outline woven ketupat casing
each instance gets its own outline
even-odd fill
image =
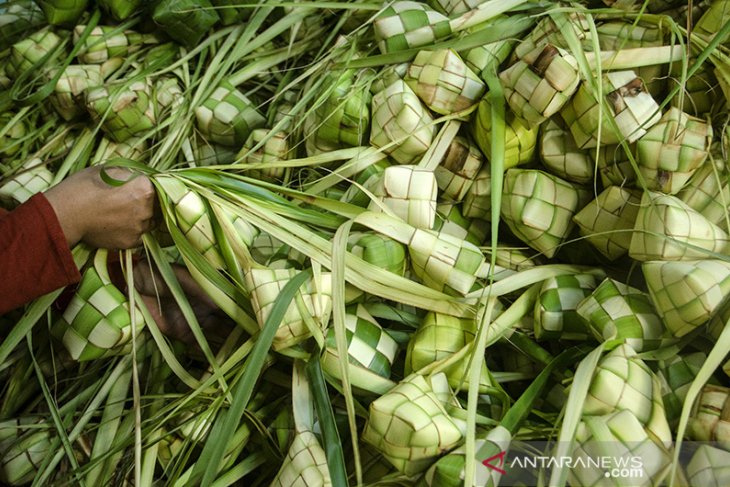
[[[730,184],[726,164],[722,157],[718,155],[698,168],[677,196],[689,206],[699,212],[710,221],[727,231],[729,227],[728,220],[730,213]]]
[[[219,19],[217,12],[213,7],[209,0],[162,0],[155,6],[152,16],[155,22],[163,27],[166,33],[175,40],[189,48],[194,47],[199,44],[205,34]]]
[[[702,366],[707,359],[707,355],[703,352],[696,352],[684,355],[676,355],[666,360],[659,361],[659,370],[657,374],[660,380],[662,387],[663,400],[670,425],[675,426],[680,418],[682,407],[689,389],[697,376]]]
[[[394,214],[414,227],[429,229],[433,227],[436,214],[436,201],[438,193],[437,182],[433,171],[412,165],[398,165],[387,167],[383,173],[382,178],[373,190],[373,194],[380,197],[383,204],[392,210]],[[369,209],[373,211],[379,211],[380,207],[375,202],[371,202]]]
[[[268,129],[261,128],[253,130],[247,140],[243,147],[236,157],[236,160],[241,160],[247,164],[262,164],[279,162],[289,159],[291,153],[288,136],[285,132],[278,132],[274,134]],[[245,174],[249,176],[266,180],[277,180],[282,178],[285,174],[286,168],[282,167],[269,167],[249,170]],[[255,151],[251,150],[261,143],[262,141],[264,145]]]
[[[421,50],[411,64],[404,80],[431,110],[442,115],[447,115],[464,110],[477,103],[486,89],[485,85],[466,65],[456,52],[448,48],[434,51]]]
[[[133,31],[120,31],[117,27],[105,26],[98,26],[93,28],[84,43],[77,57],[80,62],[84,64],[101,64],[115,57],[123,58],[134,52],[139,50],[143,45],[144,39],[142,35]],[[78,25],[74,30],[74,42],[78,43],[86,27],[85,25]]]
[[[434,458],[457,446],[462,437],[462,433],[447,412],[428,382],[421,375],[411,375],[402,381],[395,387],[371,403],[369,408],[370,416],[362,434],[362,439],[376,448],[401,472],[412,475],[426,469]]]
[[[595,165],[589,153],[578,148],[568,129],[564,127],[561,121],[556,118],[551,118],[542,127],[540,133],[540,158],[542,162],[549,171],[566,180],[580,184],[590,183],[594,179]]]
[[[676,194],[681,190],[700,165],[705,162],[709,154],[712,137],[712,126],[704,121],[681,112],[678,108],[672,107],[664,114],[659,122],[651,128],[637,142],[637,149],[639,169],[647,182],[647,189],[659,191],[669,194]]]
[[[515,166],[528,163],[533,157],[537,143],[538,127],[515,115],[512,111],[508,110],[505,117],[505,139],[504,168],[508,169]],[[491,158],[492,147],[491,143],[492,133],[492,124],[491,105],[485,96],[480,102],[475,115],[475,119],[471,126],[474,139],[487,159]]]
[[[576,311],[599,341],[615,339],[623,339],[637,351],[644,351],[654,349],[666,343],[671,336],[666,333],[664,325],[647,295],[639,290],[607,277],[593,292],[578,304]]]
[[[83,94],[89,89],[101,86],[104,82],[102,75],[101,68],[96,65],[69,65],[64,71],[56,84],[53,94],[49,97],[52,104],[61,117],[68,121],[85,113],[83,105]],[[55,75],[56,71],[50,71],[49,76]]]
[[[309,326],[317,327],[323,329],[329,321],[332,302],[332,285],[330,273],[321,273],[321,278],[316,281],[311,277],[297,292],[294,299],[290,304],[280,324],[272,345],[274,350],[281,350],[297,344],[311,336]],[[284,287],[298,272],[293,269],[272,269],[255,267],[249,270],[245,276],[246,285],[250,293],[252,306],[256,316],[259,327],[263,327],[279,294]]]
[[[370,136],[370,143],[374,146],[379,148],[389,146],[385,151],[400,164],[410,164],[415,162],[424,154],[431,144],[434,134],[433,118],[409,86],[401,80],[397,80],[375,95],[372,100],[373,123]]]
[[[730,388],[711,384],[707,384],[703,388],[699,398],[694,404],[687,429],[687,434],[690,439],[701,441],[712,441],[727,451],[730,446]]]
[[[674,196],[646,191],[643,195],[629,249],[629,255],[636,260],[642,261],[657,260],[690,260],[711,258],[713,253],[725,253],[730,245],[730,240],[727,233]]]
[[[418,329],[409,340],[405,362],[405,373],[409,374],[437,361],[451,356],[467,345],[473,342],[476,332],[476,322],[472,319],[462,319],[430,311],[424,318]],[[450,387],[465,390],[469,388],[468,371],[468,357],[452,365],[445,371]],[[485,363],[482,363],[479,387],[485,388],[491,385]]]
[[[699,446],[686,467],[686,472],[689,485],[693,485],[711,487],[722,487],[730,484],[730,452],[720,448],[716,448],[710,445],[704,444]]]
[[[285,457],[281,468],[271,485],[273,487],[288,487],[292,486],[309,487],[327,487],[332,485],[327,464],[327,457],[316,436],[311,431],[302,431],[297,433]]]
[[[595,370],[583,408],[583,416],[600,416],[626,410],[630,411],[643,426],[664,441],[671,441],[671,435],[661,400],[661,387],[658,379],[645,362],[641,359],[630,345],[622,344],[602,358]]]
[[[538,170],[509,169],[505,175],[501,212],[502,218],[515,235],[532,248],[541,252],[548,258],[553,257],[561,244],[573,228],[572,218],[588,195],[587,191],[557,177]]]
[[[569,485],[593,486],[614,485],[662,485],[669,472],[671,464],[671,436],[667,438],[658,437],[641,423],[631,410],[622,410],[599,416],[584,416],[576,431],[575,438],[575,448],[571,455],[577,467],[569,469]],[[605,474],[610,473],[602,468],[595,468],[590,462],[597,458],[611,458],[615,465],[620,464],[628,465],[625,471],[631,473],[631,480],[613,483],[613,478],[608,482]],[[639,459],[634,469],[633,459]],[[617,468],[619,472],[624,470]]]
[[[391,367],[398,349],[398,345],[395,341],[361,305],[357,305],[348,308],[345,318],[346,335],[348,347],[348,358],[350,363],[369,370],[385,378],[389,378],[391,373]],[[336,350],[336,346],[334,328],[329,328],[327,335],[327,347]]]
[[[376,39],[382,53],[392,52],[429,45],[451,33],[449,19],[426,5],[413,1],[396,1],[382,11],[373,23]]]
[[[0,188],[0,200],[5,199],[13,200],[18,203],[23,203],[36,194],[44,191],[51,187],[54,176],[41,159],[35,158],[26,162],[23,166],[25,170],[22,171],[16,176],[6,182]]]
[[[484,158],[476,145],[464,137],[457,135],[449,146],[443,159],[434,171],[441,198],[448,201],[459,201],[463,200],[477,176],[483,162]]]
[[[98,250],[93,265],[84,272],[79,286],[59,321],[54,325],[53,334],[63,342],[73,359],[80,361],[96,359],[129,352],[127,345],[131,345],[132,333],[132,319],[129,308],[129,303],[123,293],[112,284],[106,269],[106,259],[108,254],[107,250]],[[144,324],[140,311],[136,309],[135,323],[140,331]]]
[[[611,185],[624,186],[636,180],[636,174],[633,168],[629,155],[621,145],[602,145],[598,151],[594,150],[589,150],[588,152],[595,162],[604,188]],[[635,144],[630,144],[628,149],[635,161]]]
[[[42,62],[48,55],[62,43],[61,38],[49,29],[43,29],[19,41],[12,46],[9,58],[6,63],[6,72],[12,80],[26,71],[32,69]]]
[[[251,101],[234,86],[225,80],[212,93],[209,98],[205,100],[201,106],[195,108],[197,125],[203,136],[211,142],[232,147],[239,147],[243,145],[253,130],[262,127],[266,121]]]
[[[372,97],[367,85],[362,83],[356,70],[350,70],[343,73],[336,72],[332,75],[335,85],[325,103],[316,110],[316,136],[325,142],[342,146],[361,146],[368,140],[370,129],[370,110]]]
[[[53,439],[51,435],[52,426],[31,416],[5,420],[0,423],[0,481],[5,485],[24,485],[29,484],[33,481],[48,455],[53,451],[51,444]]]
[[[594,200],[588,204],[573,217],[573,221],[579,226],[581,234],[600,252],[609,259],[614,260],[626,254],[630,246],[632,234],[639,208],[640,198],[638,190],[632,190],[617,186],[609,186]]]
[[[578,87],[580,81],[577,62],[573,56],[566,51],[549,44],[537,48],[527,53],[513,65],[500,73],[499,77],[505,91],[505,96],[509,105],[517,116],[521,117],[534,124],[539,124],[559,111],[568,101]]]
[[[536,338],[543,339],[585,340],[591,333],[576,311],[579,303],[595,289],[597,283],[595,277],[590,274],[576,274],[553,277],[545,280],[541,288],[535,306],[534,317]]]
[[[650,261],[643,264],[642,269],[652,301],[669,331],[676,337],[681,337],[707,322],[730,293],[730,263],[717,259],[694,261]]]
[[[601,144],[616,144],[624,140],[630,143],[634,142],[644,135],[648,129],[659,121],[662,113],[657,103],[645,89],[642,81],[631,71],[616,71],[605,74],[603,80],[603,95],[609,106],[602,109],[603,118],[599,119],[599,102],[585,82],[581,84],[570,102],[565,105],[561,112],[562,116],[580,149],[597,147],[599,126],[601,130]]]
[[[87,109],[96,123],[100,123],[103,130],[110,138],[117,142],[122,142],[134,136],[153,128],[156,124],[155,105],[150,88],[146,81],[140,81],[129,84],[125,83],[110,87],[109,85],[92,89],[87,92],[86,103]]]
[[[49,24],[53,25],[66,26],[74,25],[79,18],[86,9],[89,0],[37,0],[38,5],[41,7]]]
[[[489,164],[485,163],[476,175],[465,196],[462,207],[463,215],[466,217],[491,221],[492,214],[491,209],[491,168]]]
[[[421,279],[425,285],[440,291],[453,292],[464,295],[470,292],[478,274],[483,274],[485,263],[483,254],[477,246],[442,232],[437,233],[429,230],[416,229],[408,245],[412,269],[415,275]]]
[[[352,233],[348,239],[348,245],[351,253],[376,266],[390,271],[402,276],[404,275],[407,267],[406,251],[404,246],[400,243],[392,239],[377,233]]]

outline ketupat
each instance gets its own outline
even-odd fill
[[[144,391],[125,416],[108,461],[81,451],[102,450],[100,416],[64,394],[58,399],[62,417],[87,418],[74,431],[71,450],[57,451],[47,463],[31,462],[27,475],[40,484],[69,482],[93,469],[99,482],[196,483],[267,482],[339,485],[329,473],[340,463],[332,447],[336,443],[352,461],[341,464],[356,485],[360,468],[376,464],[367,481],[405,481],[398,469],[414,475],[410,482],[471,482],[478,461],[465,453],[490,441],[506,450],[511,438],[549,439],[573,420],[565,411],[580,403],[577,454],[605,431],[626,442],[626,429],[660,462],[650,475],[656,483],[665,476],[667,430],[674,436],[688,388],[702,373],[692,350],[708,356],[726,317],[728,205],[722,123],[727,108],[713,77],[723,78],[724,47],[705,54],[702,69],[691,71],[684,96],[663,97],[682,80],[681,63],[664,32],[685,36],[679,15],[695,14],[700,29],[687,38],[689,67],[713,37],[728,34],[711,16],[727,2],[700,3],[693,12],[669,12],[670,2],[648,1],[653,17],[639,13],[642,2],[609,2],[600,12],[513,1],[451,1],[331,4],[296,2],[283,8],[223,0],[145,5],[101,0],[102,21],[83,8],[73,34],[29,21],[16,2],[0,8],[0,46],[6,35],[6,12],[20,22],[0,59],[0,162],[4,204],[10,208],[87,164],[126,164],[149,173],[159,191],[164,218],[176,246],[163,231],[148,241],[149,256],[187,265],[196,280],[240,327],[225,338],[218,360],[206,351],[205,334],[197,333],[201,352],[172,345],[148,328],[138,329],[139,381]],[[515,393],[525,389],[562,343],[553,324],[580,320],[584,347],[605,347],[592,385],[581,383],[583,361],[566,362],[542,379],[553,395],[520,411],[523,426],[498,443],[499,424]],[[264,388],[277,396],[272,408],[300,395],[288,383],[291,357],[322,366],[323,382],[312,381],[312,393],[330,408],[341,439],[335,443],[325,431],[329,413],[319,407],[307,428],[284,433],[292,425],[254,414]],[[432,394],[456,429],[440,421],[441,444],[417,428],[394,439],[378,418],[410,416],[399,409],[366,411],[361,405],[378,404],[416,380]],[[56,391],[78,383],[96,391],[117,364],[131,374],[128,355],[62,367],[45,381]],[[722,485],[717,456],[702,450],[685,472],[691,478]],[[0,375],[13,368],[17,354],[49,356],[34,335],[31,347],[0,345]],[[496,295],[520,304],[519,318],[479,319],[487,301]],[[208,435],[183,435],[190,422],[160,424],[159,407],[181,419],[200,415]],[[596,406],[603,380],[626,394],[603,409]],[[344,308],[347,357],[338,355],[334,318]],[[225,431],[223,412],[247,402],[242,423]],[[512,340],[521,360],[499,360],[496,339]],[[290,303],[282,301],[282,289],[302,271],[309,273]],[[18,399],[33,415],[49,417],[54,405],[42,398],[32,403]],[[409,222],[365,211],[376,199]],[[215,440],[233,445],[243,427],[250,431],[236,448],[210,453]],[[577,253],[575,239],[588,241],[597,249],[589,256]],[[272,330],[274,350],[251,351]],[[460,130],[446,133],[443,122],[459,113]],[[587,401],[566,398],[585,384],[590,391]],[[408,367],[426,370],[422,379],[402,379]],[[142,439],[140,461],[133,460],[135,428]],[[270,435],[276,436],[281,455],[268,455]],[[186,47],[153,46],[171,36]],[[364,448],[363,435],[372,444],[359,462],[355,447]],[[678,361],[655,367],[651,360],[671,356]],[[336,238],[338,228],[350,219],[356,225]],[[573,475],[569,482],[577,485],[590,476]],[[43,331],[25,320],[22,330]],[[544,267],[537,252],[552,258]],[[77,6],[84,2],[40,2]],[[642,363],[628,348],[642,351]],[[460,340],[442,338],[458,331]]]

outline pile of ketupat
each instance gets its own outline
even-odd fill
[[[341,1],[174,0],[42,0],[0,2],[0,199],[10,209],[88,165],[124,166],[149,176],[157,188],[164,224],[146,239],[142,253],[157,267],[191,327],[196,347],[164,337],[137,293],[116,289],[109,276],[108,251],[77,247],[73,253],[83,278],[65,312],[52,306],[60,290],[0,319],[0,482],[9,485],[246,485],[305,486],[336,485],[497,486],[503,476],[481,461],[521,453],[527,439],[555,442],[546,455],[577,458],[639,456],[641,465],[631,478],[608,478],[601,469],[553,465],[519,481],[526,485],[730,485],[730,361],[730,304],[730,204],[728,102],[730,95],[730,1],[614,0],[565,3],[519,0]],[[171,267],[181,263],[227,316],[222,338],[204,332]],[[131,252],[119,257],[131,275]]]

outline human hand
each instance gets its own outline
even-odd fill
[[[170,290],[158,272],[152,270],[148,261],[141,261],[134,266],[134,285],[162,333],[190,345],[194,345],[196,340],[188,323]],[[172,266],[177,279],[186,295],[199,324],[206,333],[206,337],[226,336],[227,320],[212,300],[194,280],[190,274],[183,266]]]
[[[155,197],[154,187],[147,177],[139,175],[133,175],[130,170],[122,168],[107,168],[106,172],[112,178],[128,181],[120,186],[112,186],[101,180],[100,167],[96,166],[77,172],[47,191],[45,195],[55,212],[70,247],[81,241],[95,247],[113,249],[125,249],[140,246],[142,235],[153,227],[153,217]]]

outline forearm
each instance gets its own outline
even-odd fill
[[[80,279],[80,274],[73,261],[65,235],[51,206],[43,195],[36,195],[27,202],[11,212],[0,216],[0,314],[20,306],[35,298],[57,289],[76,282]]]

